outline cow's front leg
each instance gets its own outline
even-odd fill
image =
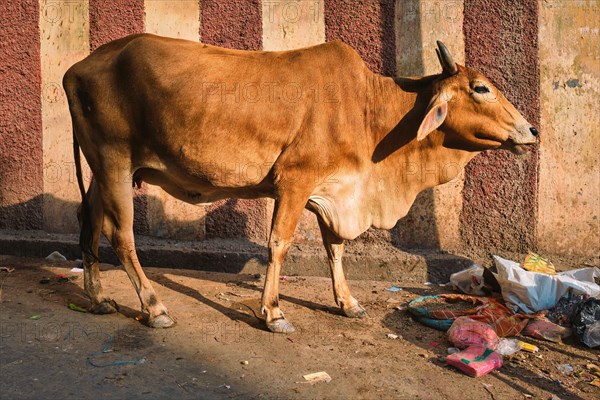
[[[261,310],[265,318],[266,323],[269,330],[276,333],[290,333],[295,331],[294,326],[287,321],[279,306],[279,283],[281,267],[285,256],[292,241],[294,232],[301,213],[306,203],[306,199],[288,194],[277,200],[276,200],[274,212],[272,228],[269,243],[269,261],[267,269],[264,289],[262,297],[262,305]]]
[[[351,294],[344,273],[342,263],[342,258],[344,250],[344,241],[336,236],[319,218],[319,224],[324,245],[327,253],[331,274],[333,287],[334,297],[337,305],[341,307],[343,311],[348,317],[357,318],[362,318],[366,316],[366,311],[362,308],[358,302]]]

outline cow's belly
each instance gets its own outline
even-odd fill
[[[151,168],[141,168],[136,171],[134,175],[134,182],[145,182],[152,185],[158,186],[174,197],[182,201],[195,205],[211,203],[222,199],[233,198],[251,199],[265,197],[272,197],[273,187],[271,183],[265,180],[259,184],[244,186],[216,186],[209,180],[197,175],[175,174],[169,172]]]

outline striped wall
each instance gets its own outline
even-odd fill
[[[539,148],[522,158],[506,152],[483,153],[474,159],[458,179],[421,194],[409,214],[392,231],[368,231],[360,240],[391,243],[402,248],[434,248],[476,255],[499,250],[525,251],[529,249],[565,254],[597,255],[600,243],[598,213],[600,208],[599,111],[600,73],[599,2],[595,0],[566,1],[558,0],[449,0],[444,2],[423,0],[151,0],[26,0],[0,3],[0,72],[2,76],[0,112],[0,229],[39,229],[51,232],[77,232],[75,211],[79,201],[72,156],[70,118],[60,83],[66,69],[105,42],[132,33],[147,32],[233,48],[257,50],[285,50],[341,39],[355,48],[373,71],[388,75],[423,75],[439,72],[434,49],[437,38],[445,42],[458,62],[477,68],[492,79],[525,116],[541,130]],[[186,239],[239,238],[262,242],[268,239],[272,200],[225,200],[206,206],[191,206],[169,197],[161,189],[145,185],[135,193],[136,232],[158,237]],[[305,212],[296,233],[296,240],[309,242],[321,240],[314,215]]]

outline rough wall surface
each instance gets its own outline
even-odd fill
[[[600,36],[600,1],[595,1],[581,2],[544,2],[540,11],[540,33],[541,97],[542,107],[539,192],[539,222],[538,229],[540,250],[564,254],[599,255],[600,251]]]
[[[0,3],[0,182],[0,228],[21,229],[41,229],[43,218],[42,201],[43,185],[41,100],[40,41],[38,24],[39,14],[39,5],[37,0],[15,2],[4,1]],[[47,87],[48,95],[52,96],[57,88]]]
[[[326,0],[324,13],[325,19],[325,34],[327,42],[338,39],[355,48],[369,66],[372,71],[389,76],[396,76],[396,57],[394,12],[395,6],[393,0],[365,0],[358,5],[355,0]]]
[[[472,160],[466,168],[461,217],[461,234],[467,247],[476,251],[508,250],[525,252],[536,248],[537,187],[538,150],[534,149],[530,154],[518,157],[507,151],[484,152]],[[466,64],[481,71],[496,85],[533,126],[539,127],[539,99],[538,32],[538,5],[536,0],[526,0],[518,2],[507,0],[466,0],[464,8],[464,25]]]
[[[89,7],[90,31],[90,51],[93,51],[101,45],[127,35],[144,32],[144,2],[137,0],[90,0]]]
[[[262,6],[260,0],[235,1],[203,0],[201,4],[202,13],[200,25],[200,37],[202,42],[214,45],[230,48],[253,50],[258,50],[262,49],[262,19],[261,14]]]

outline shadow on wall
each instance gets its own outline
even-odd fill
[[[427,189],[418,195],[408,214],[398,222],[392,230],[391,236],[393,245],[403,250],[418,249],[440,249],[440,241],[435,212],[434,189]],[[410,10],[414,17],[409,20],[402,18],[398,18],[398,29],[401,34],[399,40],[406,38],[417,44],[422,43],[421,26],[421,11],[420,2],[410,2]],[[423,48],[419,45],[414,46],[400,46],[410,52],[410,65],[397,65],[398,75],[407,76],[425,76],[425,68],[423,60]],[[382,27],[389,23],[388,18],[382,16]]]
[[[68,201],[57,197],[49,193],[38,195],[24,202],[10,205],[0,206],[0,229],[13,230],[43,230],[49,233],[61,233],[72,234],[79,233],[79,229],[64,229],[53,226],[44,219],[44,214],[53,213],[55,221],[62,219],[61,226],[74,227],[78,226],[77,213],[80,202],[76,201]],[[147,204],[146,197],[137,195],[134,198],[134,232],[140,234],[148,234],[148,226],[144,216],[146,212]]]
[[[235,273],[239,273],[251,259],[265,265],[267,251],[266,247],[250,241],[247,237],[253,230],[253,224],[248,222],[248,216],[237,205],[244,200],[230,199],[210,204],[210,216],[196,219],[180,220],[167,216],[159,198],[144,195],[134,197],[134,232],[138,255],[143,266],[159,265],[169,267],[201,268],[207,270]],[[77,209],[81,203],[74,201],[67,201],[50,194],[37,196],[25,202],[6,206],[0,206],[0,229],[11,231],[41,231],[45,233],[68,234],[73,236],[50,236],[33,234],[30,238],[23,240],[16,238],[15,242],[9,241],[4,245],[15,246],[6,250],[7,254],[44,257],[54,251],[58,251],[69,259],[81,259],[81,253],[75,237],[80,230],[58,231],[50,226],[44,226],[43,215],[49,209],[44,206],[44,202],[51,202],[52,207],[49,211],[61,210],[60,217],[65,219],[66,226],[77,226]],[[161,206],[153,208],[153,219],[160,221],[168,233],[165,237],[149,236],[149,229],[146,216],[147,206],[150,201]],[[102,262],[119,265],[117,257],[103,235],[99,255]],[[218,265],[214,265],[214,260],[209,253],[223,252],[228,258]],[[213,234],[204,237],[204,224],[218,225],[219,230],[213,230]],[[217,239],[219,238],[232,239],[227,241],[201,240],[196,239]],[[160,247],[166,245],[170,247],[166,254]],[[180,236],[175,239],[175,234]]]

